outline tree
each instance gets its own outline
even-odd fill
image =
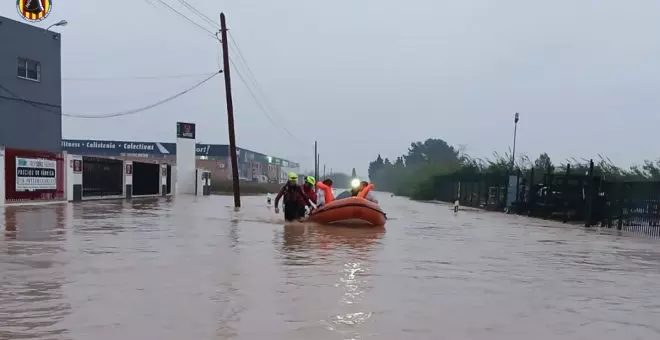
[[[384,160],[380,154],[369,165],[369,178],[379,190],[401,193],[415,187],[420,179],[425,177],[429,174],[439,172],[445,172],[449,169],[453,169],[457,167],[461,164],[459,151],[451,146],[443,140],[430,138],[422,142],[413,142],[405,155],[398,156],[393,162],[386,158]]]
[[[375,181],[377,177],[377,174],[382,171],[385,167],[385,162],[382,158],[380,154],[379,153],[375,161],[370,162],[368,170],[368,174],[370,181]]]
[[[459,161],[459,152],[443,140],[441,139],[434,139],[430,138],[423,142],[412,142],[407,154],[404,158],[407,166],[412,166],[428,164],[455,163]]]
[[[406,153],[391,160],[387,158],[383,159],[380,154],[369,165],[369,177],[379,190],[393,192],[400,195],[406,195],[416,198],[425,198],[434,197],[437,193],[438,180],[445,176],[456,176],[452,178],[475,178],[482,176],[489,178],[505,178],[512,170],[512,157],[511,150],[502,154],[495,152],[492,158],[488,159],[473,158],[464,152],[458,150],[441,139],[430,138],[423,142],[412,142]],[[660,159],[655,161],[645,160],[643,164],[627,168],[622,168],[615,165],[608,158],[599,155],[600,160],[594,162],[594,174],[608,181],[626,180],[631,181],[660,181]],[[570,164],[571,174],[584,175],[589,171],[589,159],[578,160],[573,159],[567,164],[563,164],[557,170],[548,154],[543,152],[532,162],[527,155],[520,154],[513,164],[513,170],[521,171],[522,176],[527,179],[534,169],[535,183],[547,172],[559,172],[566,171],[566,165]]]
[[[534,168],[544,171],[548,171],[552,172],[554,170],[554,166],[548,154],[546,153],[541,153],[538,158],[534,161]]]

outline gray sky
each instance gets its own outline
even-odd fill
[[[298,161],[311,170],[314,138],[319,141],[322,164],[347,172],[354,166],[365,175],[368,162],[379,153],[392,158],[405,152],[410,142],[431,137],[443,138],[452,145],[466,144],[468,154],[482,157],[507,150],[512,140],[513,112],[521,112],[517,151],[534,156],[547,151],[556,162],[569,157],[594,157],[601,152],[622,166],[658,157],[655,140],[660,122],[660,38],[660,2],[656,0],[506,1],[375,0],[318,2],[306,0],[254,1],[188,0],[193,5],[214,19],[224,10],[231,32],[267,98],[255,90],[262,102],[276,109],[270,113],[281,124],[287,124],[302,144],[269,122],[232,69],[238,146]],[[55,1],[51,14],[39,27],[64,19],[70,22],[68,27],[54,29],[63,33],[63,77],[120,77],[169,75],[212,72],[219,68],[219,46],[205,33],[154,0],[110,1]],[[123,118],[85,120],[64,118],[64,137],[70,138],[173,141],[176,120],[197,122],[199,142],[227,143],[226,112],[221,75],[192,93],[149,111]],[[68,113],[108,113],[147,105],[187,88],[205,77],[150,80],[63,80],[63,110]],[[0,3],[1,14],[18,20],[14,0]],[[163,0],[201,24],[205,23],[174,0]],[[244,75],[248,73],[235,55],[235,61]]]

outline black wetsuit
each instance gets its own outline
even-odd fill
[[[283,204],[284,216],[286,221],[293,221],[305,217],[305,206],[309,205],[308,200],[300,185],[287,183],[282,188],[275,199],[275,205],[277,208],[280,198],[283,198]]]

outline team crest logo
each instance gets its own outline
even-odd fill
[[[50,13],[52,6],[52,0],[17,0],[17,9],[21,17],[28,21],[33,22],[37,22],[41,21],[47,17]]]

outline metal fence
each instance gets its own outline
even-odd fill
[[[455,174],[435,177],[433,183],[433,198],[440,201],[453,202],[458,199],[461,205],[495,211],[503,211],[532,217],[584,224],[585,227],[597,226],[640,233],[654,237],[660,237],[660,181],[628,181],[608,180],[596,174],[592,160],[588,171],[572,171],[569,165],[563,172],[554,172],[550,169],[543,171],[533,169],[505,175],[473,174],[469,175]]]

